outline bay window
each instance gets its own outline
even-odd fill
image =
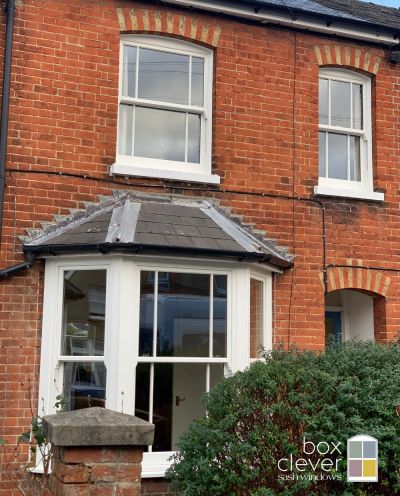
[[[155,440],[144,454],[143,477],[162,476],[169,465],[168,459],[175,450],[179,437],[193,420],[205,415],[202,398],[224,375],[246,367],[259,355],[259,345],[271,347],[271,271],[267,268],[254,269],[250,264],[216,261],[184,261],[147,257],[110,255],[102,257],[72,256],[46,260],[44,310],[40,386],[40,402],[47,414],[53,412],[56,395],[63,394],[68,411],[97,405],[132,414],[155,424]]]

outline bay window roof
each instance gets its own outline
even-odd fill
[[[24,252],[36,255],[94,252],[127,252],[134,253],[203,256],[209,256],[221,258],[231,258],[275,265],[281,268],[286,268],[292,266],[292,258],[285,249],[276,245],[274,241],[263,238],[233,220],[221,209],[209,201],[169,196],[134,195],[129,192],[119,197],[108,200],[78,212],[70,218],[61,221],[42,230],[36,231],[28,238],[24,239]]]

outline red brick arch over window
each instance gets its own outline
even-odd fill
[[[357,69],[376,75],[378,72],[381,61],[381,57],[374,53],[369,51],[347,46],[331,45],[320,45],[314,47],[315,54],[319,65],[324,66],[328,65],[341,66]]]
[[[365,265],[362,260],[348,260],[348,267],[329,267],[327,273],[328,277],[327,292],[349,289],[366,293],[373,297],[374,321],[374,332],[376,341],[388,341],[399,336],[399,329],[389,325],[391,318],[390,314],[393,309],[393,305],[388,305],[388,294],[390,297],[390,287],[392,279],[386,272],[374,269],[358,268]]]
[[[121,32],[136,32],[158,34],[156,33],[169,34],[179,36],[216,47],[218,44],[221,32],[221,28],[216,22],[205,22],[194,15],[183,15],[170,12],[164,9],[160,10],[153,8],[131,8],[117,8],[116,11]]]

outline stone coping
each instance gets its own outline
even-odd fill
[[[49,442],[57,446],[144,446],[152,444],[154,436],[154,425],[137,417],[103,408],[97,407],[93,407],[64,413],[60,413],[43,417],[43,431]]]

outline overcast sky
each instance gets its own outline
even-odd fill
[[[400,6],[400,0],[372,0],[373,2],[374,3],[388,6],[392,7],[396,7],[399,8]],[[368,0],[363,0],[366,1]]]

